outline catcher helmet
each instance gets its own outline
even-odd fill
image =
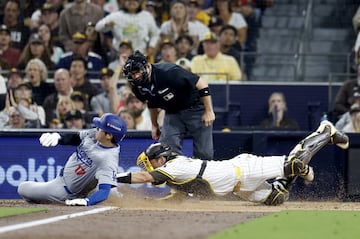
[[[171,147],[169,145],[162,143],[153,143],[155,144],[151,144],[146,150],[145,153],[147,157],[151,160],[152,159],[156,159],[162,156],[166,157],[171,155],[172,153]]]
[[[127,131],[126,124],[120,117],[114,114],[109,113],[105,113],[101,118],[97,117],[94,117],[93,122],[93,124],[97,127],[110,134],[112,134],[116,142],[118,143],[124,138]]]
[[[146,86],[148,83],[149,76],[145,68],[148,63],[148,58],[139,51],[137,49],[137,51],[128,57],[123,68],[123,73],[127,78],[130,84],[138,86]],[[133,72],[140,72],[138,71],[142,71],[142,76],[140,80],[133,79]]]

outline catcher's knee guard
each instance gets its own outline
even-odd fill
[[[294,176],[298,175],[303,176],[306,174],[306,166],[310,161],[313,156],[322,148],[330,142],[331,138],[331,127],[323,127],[322,132],[315,132],[311,134],[300,142],[295,147],[290,153],[285,162],[284,169],[284,174],[286,177],[290,176]]]
[[[289,192],[287,187],[288,183],[289,182],[285,179],[278,179],[272,183],[272,189],[270,193],[264,202],[265,205],[274,206],[280,205],[289,199]]]

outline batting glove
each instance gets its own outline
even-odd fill
[[[41,145],[45,147],[55,146],[57,145],[60,138],[61,138],[60,134],[56,133],[43,133],[39,139]]]
[[[86,198],[76,198],[78,199],[66,200],[65,199],[65,204],[68,206],[86,206],[88,205],[88,201],[90,201]]]

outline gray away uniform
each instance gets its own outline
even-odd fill
[[[32,202],[42,202],[46,201],[57,202],[63,202],[67,199],[72,199],[82,197],[86,197],[88,193],[100,184],[109,184],[113,186],[117,186],[116,175],[118,169],[120,146],[112,147],[105,147],[99,144],[95,139],[96,129],[94,129],[81,131],[79,134],[81,142],[77,149],[69,158],[64,168],[56,178],[48,182],[22,182],[18,188],[18,193],[26,200]]]

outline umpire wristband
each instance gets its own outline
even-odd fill
[[[211,94],[210,95],[210,91],[209,87],[205,87],[205,88],[198,90],[200,97],[210,96]]]
[[[115,176],[117,177],[117,182],[120,183],[124,183],[131,184],[131,174],[130,172],[128,173],[119,173]]]

